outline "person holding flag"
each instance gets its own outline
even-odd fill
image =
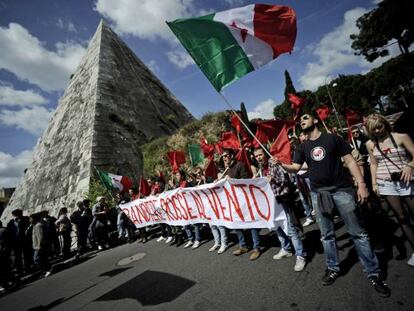
[[[279,166],[274,165],[272,162],[269,162],[268,156],[262,148],[256,148],[254,151],[254,155],[259,165],[259,177],[267,177],[274,193],[277,203],[281,204],[286,214],[287,222],[287,235],[280,226],[276,229],[276,233],[281,244],[281,250],[272,258],[276,260],[292,256],[292,245],[294,249],[297,257],[294,270],[298,272],[303,271],[306,265],[306,255],[298,228],[293,223],[292,218],[296,217],[290,207],[292,205],[291,198],[291,190],[290,181],[288,177]]]

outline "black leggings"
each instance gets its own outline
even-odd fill
[[[414,251],[414,227],[410,219],[410,213],[412,218],[414,218],[414,196],[384,196],[387,202],[393,211],[401,227],[403,232]],[[407,207],[407,211],[403,206],[403,202]]]

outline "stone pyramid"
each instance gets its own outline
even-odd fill
[[[58,209],[64,206],[73,209],[76,201],[83,198],[83,194],[88,191],[91,178],[95,175],[94,166],[118,175],[128,175],[136,180],[142,171],[142,155],[139,147],[152,139],[170,134],[194,118],[191,114],[135,55],[127,46],[105,23],[101,21],[76,72],[72,75],[70,81],[46,130],[36,146],[32,163],[25,173],[2,216],[9,219],[11,211],[17,208],[23,209],[28,214],[46,209],[53,215],[57,214]]]

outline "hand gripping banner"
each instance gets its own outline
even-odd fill
[[[151,196],[120,205],[120,207],[137,228],[155,224],[164,223],[176,226],[181,226],[198,223],[207,223],[211,225],[218,225],[231,229],[266,228],[270,229],[281,226],[284,230],[286,226],[286,215],[281,205],[276,202],[272,189],[266,178],[257,178],[255,179],[224,179],[214,183],[188,188],[180,188],[165,192],[157,196]]]

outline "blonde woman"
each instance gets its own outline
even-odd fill
[[[414,166],[414,144],[409,135],[392,132],[391,126],[384,116],[376,113],[368,116],[366,123],[366,129],[371,138],[367,143],[367,147],[371,161],[370,166],[373,190],[377,194],[384,197],[396,216],[403,231],[408,241],[413,249],[413,253],[408,262],[409,266],[414,266],[414,227],[410,221],[409,216],[414,217],[414,184],[413,180]],[[403,206],[405,203],[407,210]]]

